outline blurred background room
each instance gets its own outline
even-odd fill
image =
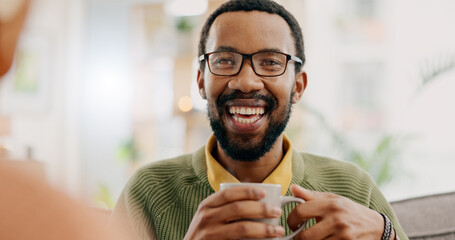
[[[208,13],[226,1],[218,0],[34,0],[18,50],[13,68],[4,78],[0,86],[0,157],[40,166],[51,184],[73,196],[80,196],[99,207],[112,208],[126,181],[137,168],[150,162],[194,151],[206,143],[211,131],[206,114],[206,103],[199,96],[196,85],[197,45],[201,26]],[[390,201],[429,194],[455,191],[455,106],[455,27],[455,0],[282,0],[277,1],[289,9],[299,21],[303,29],[307,62],[303,69],[308,73],[308,86],[302,100],[296,105],[286,131],[295,149],[353,162],[368,171]]]

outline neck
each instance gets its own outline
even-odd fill
[[[269,152],[268,152],[262,157],[255,161],[251,162],[244,162],[232,159],[227,155],[218,143],[214,153],[213,153],[216,160],[227,170],[241,182],[247,182],[260,183],[264,181],[273,171],[279,164],[284,156],[283,143],[283,135],[281,134],[277,139]]]

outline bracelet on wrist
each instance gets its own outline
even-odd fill
[[[392,224],[388,217],[384,214],[382,213],[378,213],[383,217],[384,221],[384,231],[382,235],[381,240],[390,240],[391,234],[392,236],[392,231],[396,231],[393,228]],[[396,235],[395,233],[395,237],[396,239]]]

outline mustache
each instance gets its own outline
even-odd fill
[[[220,96],[217,101],[217,105],[218,109],[222,109],[226,102],[236,99],[249,99],[262,100],[266,102],[270,110],[275,110],[278,106],[277,100],[273,97],[268,95],[260,94],[259,92],[247,93],[243,93],[237,90],[230,93]]]

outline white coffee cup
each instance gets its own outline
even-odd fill
[[[245,186],[260,187],[266,191],[266,196],[262,199],[258,201],[262,202],[267,203],[273,206],[278,207],[282,207],[289,203],[294,202],[304,203],[305,201],[300,198],[289,196],[281,196],[281,184],[249,183],[220,183],[220,190],[227,189],[233,187]],[[280,238],[268,238],[263,240],[287,240],[291,239],[301,231],[303,230],[306,224],[306,221],[301,224],[297,230],[290,234]],[[280,225],[280,218],[270,218],[266,219],[254,219],[254,221],[258,221],[263,222],[274,225]]]

